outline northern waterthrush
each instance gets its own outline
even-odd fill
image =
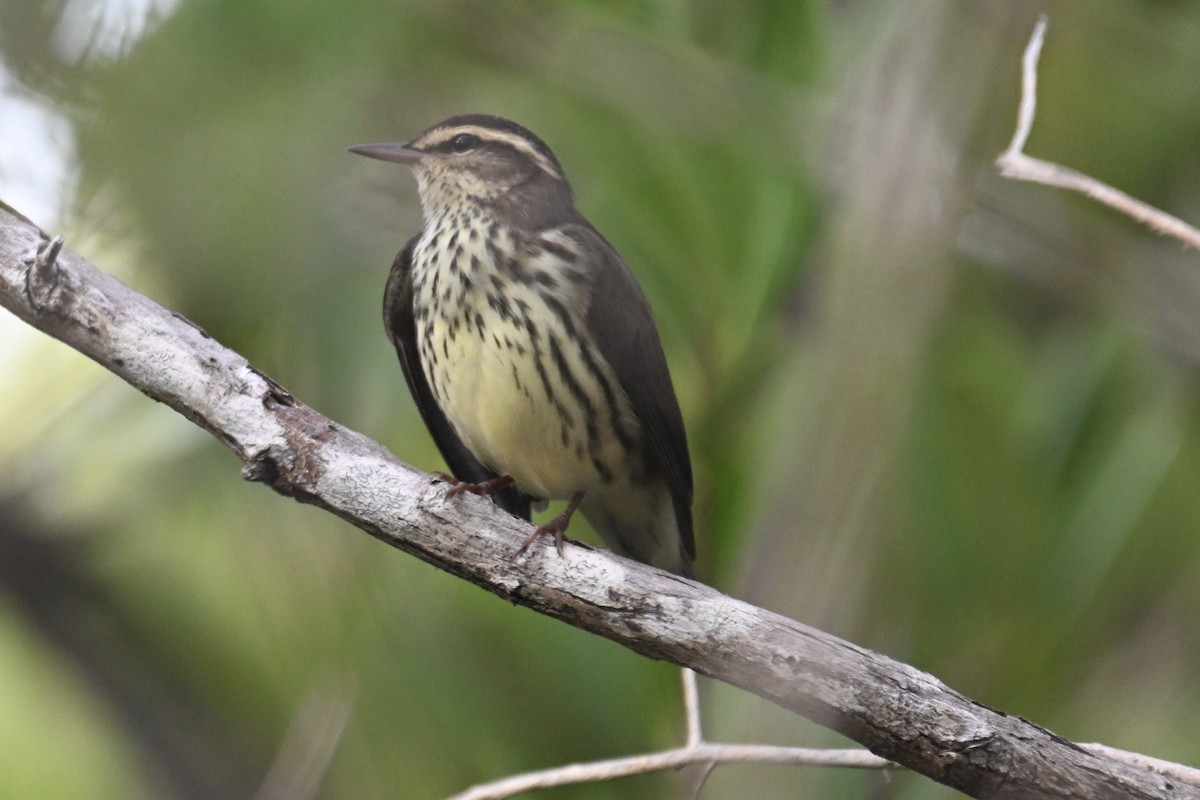
[[[614,552],[690,577],[693,569],[692,475],[684,426],[650,308],[636,280],[613,248],[578,211],[558,159],[540,138],[514,122],[482,114],[448,118],[405,143],[357,145],[350,152],[410,166],[416,174],[425,226],[398,254],[388,279],[384,301],[385,324],[422,417],[458,483],[451,491],[489,492],[504,509],[529,520],[532,503],[568,498],[565,512],[534,530],[521,551],[543,532],[553,533],[561,552],[563,531],[577,507]]]

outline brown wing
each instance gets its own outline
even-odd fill
[[[646,437],[649,463],[665,482],[670,492],[682,543],[689,557],[696,558],[692,516],[693,480],[685,428],[659,337],[648,302],[633,275],[610,244],[591,225],[581,220],[559,228],[583,248],[595,265],[587,318],[588,329],[601,354],[612,368],[629,399]]]
[[[428,430],[452,473],[462,482],[480,483],[498,476],[481,464],[458,437],[433,397],[419,359],[413,305],[411,260],[417,237],[413,237],[396,257],[387,282],[384,299],[384,321],[388,335],[396,349],[408,387]],[[513,487],[509,487],[493,495],[495,503],[514,515],[529,521],[531,513],[530,498]]]

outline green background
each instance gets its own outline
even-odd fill
[[[564,164],[583,210],[638,274],[655,310],[685,414],[695,463],[701,576],[718,588],[913,664],[973,698],[1064,734],[1185,763],[1200,763],[1200,273],[1197,255],[1079,197],[999,179],[992,164],[1015,123],[1020,54],[1040,11],[1051,15],[1031,153],[1078,168],[1193,222],[1200,219],[1200,10],[1197,2],[651,2],[181,0],[154,4],[145,19],[118,2],[0,4],[4,92],[58,120],[43,130],[2,128],[0,198],[22,209],[19,177],[59,159],[39,221],[97,264],[197,323],[310,404],[427,470],[442,466],[410,400],[380,320],[381,289],[393,254],[421,223],[414,180],[402,169],[346,155],[350,143],[405,139],[447,115],[477,110],[512,117],[543,136]],[[674,746],[682,739],[677,670],[508,604],[387,547],[330,516],[239,480],[237,459],[208,436],[76,354],[0,313],[0,795],[24,798],[437,798],[514,772]],[[917,775],[753,766],[717,769],[703,797],[944,798],[955,794]],[[846,740],[738,691],[703,681],[710,740],[844,746]],[[687,772],[544,792],[544,798],[676,797]]]

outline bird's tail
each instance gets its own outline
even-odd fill
[[[689,578],[695,578],[693,561],[683,545],[671,495],[665,483],[659,482],[648,485],[628,486],[604,492],[589,492],[585,497],[580,510],[608,547],[616,553]]]

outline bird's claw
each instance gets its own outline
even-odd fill
[[[564,534],[573,515],[583,500],[584,492],[578,492],[573,495],[564,511],[547,523],[536,526],[533,531],[525,540],[513,556],[517,558],[524,554],[533,543],[543,534],[548,533],[553,535],[555,547],[560,557],[564,555]]]
[[[453,476],[443,472],[434,473],[437,478],[452,485],[445,495],[447,500],[467,491],[477,495],[491,496],[515,482],[510,475],[504,475],[479,483],[473,483],[460,481]]]
[[[525,539],[520,547],[514,554],[514,560],[525,554],[529,547],[542,535],[548,533],[553,535],[555,547],[560,558],[564,555],[564,536],[569,517],[565,519],[562,514],[549,522],[544,524],[537,525],[529,536]]]

